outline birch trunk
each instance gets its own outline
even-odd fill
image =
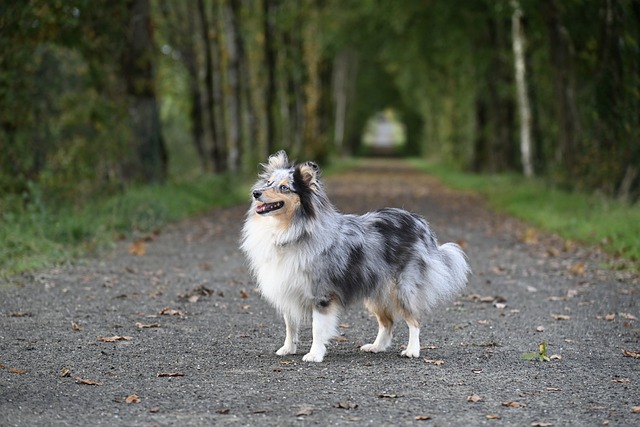
[[[527,87],[525,59],[524,51],[525,47],[525,36],[522,23],[523,13],[518,0],[512,0],[513,13],[512,18],[512,28],[514,60],[518,107],[520,120],[520,143],[521,157],[523,172],[526,177],[532,177],[534,174],[532,161],[531,112],[530,102],[527,91]]]

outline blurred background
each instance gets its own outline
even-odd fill
[[[286,149],[292,159],[325,161],[355,155],[388,155],[427,158],[456,170],[495,174],[506,172],[541,179],[557,188],[601,194],[610,198],[635,203],[640,195],[640,2],[636,0],[17,0],[0,4],[0,213],[5,224],[70,208],[77,209],[142,185],[193,182],[205,178],[255,175],[256,165],[277,149]],[[70,231],[58,222],[46,226],[79,239],[96,225],[75,224]],[[4,237],[5,247],[17,246],[19,238]]]

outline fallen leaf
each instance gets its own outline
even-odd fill
[[[502,309],[506,308],[507,305],[503,303],[495,303],[494,306],[498,309]]]
[[[142,238],[131,243],[128,250],[129,254],[139,256],[145,255],[146,251],[146,244],[144,240]]]
[[[379,398],[389,398],[393,399],[402,397],[402,395],[394,394],[383,393],[378,395]]]
[[[482,400],[482,398],[476,394],[475,394],[468,396],[467,399],[468,402],[476,403]]]
[[[564,321],[565,320],[570,320],[572,316],[560,314],[551,314],[551,317],[555,319],[556,320]]]
[[[540,325],[542,326],[537,326],[535,330],[537,331],[535,332],[544,332],[545,330],[544,326]]]
[[[633,406],[631,412],[634,413],[640,413],[640,406]]]
[[[139,397],[135,394],[130,394],[132,395],[127,396],[124,402],[129,404],[132,403],[138,403],[141,401]]]
[[[65,367],[61,369],[60,373],[60,377],[70,377],[70,373],[71,373],[70,369],[66,367]]]
[[[627,320],[638,320],[637,317],[636,317],[629,313],[622,312],[618,314],[620,315],[620,316]]]
[[[230,408],[221,408],[217,410],[216,409],[216,413],[225,415],[230,413]]]
[[[499,415],[495,414],[489,414],[485,416],[488,419],[501,419],[501,417]]]
[[[512,407],[517,408],[519,408],[527,406],[525,403],[523,403],[512,401],[508,401],[506,402],[502,402],[502,406]]]
[[[423,421],[430,420],[433,418],[429,416],[420,415],[422,416],[415,416],[414,419],[418,421]]]
[[[358,408],[358,404],[350,401],[341,401],[339,402],[338,402],[334,405],[336,408],[347,409],[354,409]]]
[[[581,276],[585,274],[586,270],[586,263],[582,262],[577,262],[568,267],[568,271],[572,274],[577,276]]]
[[[626,357],[631,357],[636,359],[640,359],[640,352],[635,351],[623,350],[623,355]]]
[[[612,321],[615,320],[616,316],[616,314],[614,313],[610,313],[606,315],[605,314],[604,319],[608,321]]]
[[[94,385],[98,386],[104,384],[101,382],[99,382],[81,378],[80,377],[76,377],[75,379],[77,383],[88,385]]]
[[[616,379],[610,380],[610,382],[619,383],[629,383],[630,381],[631,380],[627,378],[623,378],[621,379]]]
[[[548,391],[561,391],[561,389],[560,388],[552,387],[546,387],[545,390]]]
[[[151,407],[149,410],[150,413],[156,413],[160,412],[161,408],[158,406],[154,406],[156,407]]]
[[[350,325],[348,324],[343,323],[339,325],[339,328],[346,329],[350,328]]]
[[[174,315],[181,316],[185,315],[185,312],[178,310],[171,309],[167,307],[165,307],[158,313],[161,315],[169,315],[173,316]]]
[[[195,303],[199,300],[200,296],[198,295],[193,295],[189,297],[188,300],[189,303]]]
[[[555,354],[552,355],[548,357],[552,360],[560,360],[562,359],[561,355]]]
[[[13,368],[9,368],[8,371],[9,373],[22,374],[26,373],[27,371],[23,369]]]
[[[180,377],[184,376],[184,373],[178,372],[174,372],[170,373],[159,373],[158,372],[157,377]]]
[[[153,328],[157,328],[161,325],[156,323],[152,324],[144,324],[140,322],[136,322],[135,326],[139,329]]]
[[[486,325],[490,324],[490,321],[488,320],[479,320],[476,322],[480,325]]]
[[[249,298],[249,293],[243,290],[240,291],[241,298],[245,299]]]
[[[424,361],[424,363],[430,364],[434,365],[439,366],[443,364],[444,364],[444,360],[434,360],[426,358],[422,360]]]
[[[296,417],[303,416],[309,416],[313,414],[314,412],[314,408],[312,407],[302,407],[295,415]]]
[[[133,337],[129,336],[113,336],[109,337],[99,336],[98,335],[97,340],[104,342],[105,342],[128,341],[133,339]]]
[[[538,233],[536,229],[532,228],[527,228],[523,234],[522,236],[522,240],[524,244],[530,245],[537,244],[538,242]]]
[[[83,329],[79,324],[74,321],[72,321],[71,324],[72,329],[76,331],[82,331]]]

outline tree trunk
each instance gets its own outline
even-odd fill
[[[267,73],[267,79],[265,95],[266,128],[267,150],[269,154],[276,152],[275,132],[276,94],[276,80],[275,82],[276,66],[275,37],[275,16],[276,0],[263,0],[263,23],[265,56],[265,65]]]
[[[525,53],[525,37],[523,25],[523,13],[518,0],[512,0],[513,11],[512,20],[513,47],[518,106],[520,121],[520,147],[523,172],[526,177],[532,177],[534,174],[532,156],[531,125],[532,121],[531,116],[531,109],[527,89]]]
[[[568,180],[575,178],[577,164],[576,156],[578,136],[580,132],[580,127],[575,96],[575,79],[573,65],[574,52],[569,34],[562,22],[558,0],[547,0],[543,12],[549,36],[549,47],[554,79],[554,88],[556,111],[559,129],[559,145],[555,156],[564,169]]]
[[[217,124],[214,112],[214,90],[213,63],[211,43],[209,35],[209,24],[204,3],[204,0],[197,0],[198,13],[200,20],[200,24],[201,36],[203,44],[205,73],[204,79],[206,92],[204,99],[206,121],[209,128],[209,134],[212,142],[211,147],[211,156],[214,172],[221,172],[219,162],[220,152],[219,145]]]
[[[214,157],[218,172],[224,172],[228,170],[227,122],[225,118],[226,97],[223,88],[223,75],[225,75],[225,59],[222,52],[223,34],[220,1],[212,1],[212,25],[209,31],[213,53],[212,57],[213,71],[214,108],[212,112],[216,118],[218,134],[216,139],[218,142],[218,156]]]
[[[129,0],[127,4],[129,13],[129,23],[126,35],[126,48],[122,60],[122,70],[130,105],[130,113],[134,150],[132,164],[126,165],[123,174],[126,179],[135,181],[148,182],[161,182],[166,178],[167,152],[161,132],[158,106],[155,94],[153,64],[153,40],[149,0]]]
[[[240,82],[242,79],[240,69],[240,53],[242,49],[242,42],[240,36],[240,29],[238,25],[238,17],[234,10],[233,5],[224,5],[225,28],[227,29],[227,43],[229,55],[229,71],[228,76],[229,94],[228,98],[229,110],[229,159],[230,169],[234,172],[238,172],[241,167],[242,148],[241,131],[241,127],[242,111],[241,107],[242,93]],[[235,4],[236,10],[239,9],[239,5]],[[237,4],[237,0],[231,2]]]

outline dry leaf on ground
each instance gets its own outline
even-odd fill
[[[154,324],[144,324],[140,322],[136,322],[135,326],[139,329],[154,328],[159,328],[160,326],[161,325],[156,323]]]
[[[130,394],[132,395],[127,396],[124,402],[129,404],[132,403],[138,403],[141,401],[139,397],[135,394]]]
[[[623,350],[623,355],[626,357],[630,357],[638,359],[640,359],[640,352],[635,351]]]
[[[425,358],[424,360],[423,358],[424,363],[430,364],[438,366],[444,364],[444,360],[434,360]]]
[[[158,372],[157,377],[179,377],[184,376],[184,373],[178,372],[174,372],[170,373],[159,373]]]
[[[99,382],[81,378],[80,377],[76,377],[75,379],[77,383],[88,385],[96,385],[98,386],[104,384],[101,382]]]
[[[349,401],[342,401],[338,402],[334,405],[336,408],[347,409],[354,409],[358,408],[359,405],[356,403]]]
[[[26,373],[27,371],[23,369],[13,368],[9,368],[8,371],[9,373],[22,374]]]
[[[475,394],[468,396],[467,399],[468,402],[476,403],[482,400],[482,398],[476,394]]]
[[[144,240],[140,239],[135,241],[131,243],[128,250],[129,254],[139,256],[145,255],[146,251],[146,244]]]
[[[73,321],[72,320],[71,325],[72,329],[75,331],[82,331],[83,329],[77,322]]]
[[[425,421],[433,419],[431,418],[433,417],[422,415],[420,416],[416,416],[413,418],[417,421]]]
[[[167,315],[174,316],[172,315],[181,316],[185,315],[185,312],[178,310],[171,309],[167,307],[165,307],[158,313],[161,315]]]
[[[309,416],[313,414],[314,412],[314,408],[312,407],[302,407],[295,415],[296,417],[305,416]]]
[[[506,402],[502,402],[502,406],[512,407],[515,408],[519,408],[527,406],[527,404],[513,401],[508,401]]]
[[[402,397],[402,395],[395,394],[383,393],[378,395],[379,398],[389,398],[393,399]]]
[[[60,377],[70,377],[71,372],[69,368],[65,367],[61,369],[60,373]]]
[[[98,341],[105,342],[128,341],[133,339],[133,337],[129,336],[113,336],[109,337],[99,336],[97,338]]]
[[[565,320],[570,320],[572,316],[560,314],[551,314],[551,317],[555,319],[556,320],[564,321]]]

